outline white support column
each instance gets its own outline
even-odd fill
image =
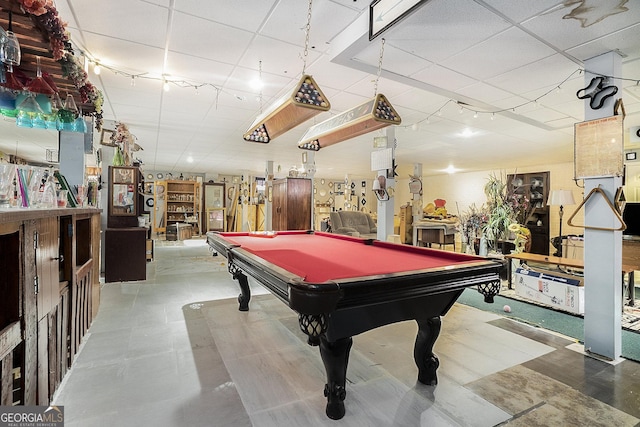
[[[242,212],[241,231],[256,231],[254,230],[250,230],[249,223],[249,219],[248,210],[249,196],[243,195],[245,188],[249,194],[252,177],[247,174],[242,176],[242,181],[240,187],[240,196]]]
[[[422,194],[412,193],[412,214],[414,223],[422,219],[423,215],[423,201]],[[423,183],[422,172],[422,165],[423,164],[419,163],[414,164],[413,176],[419,179]],[[415,245],[417,242],[411,242]]]
[[[394,233],[394,198],[391,194],[388,201],[378,201],[377,208],[377,240],[386,241],[388,236]],[[395,126],[390,126],[386,128],[386,134],[389,147],[393,150],[392,158],[395,158]],[[395,188],[395,179],[393,176],[389,177],[387,175],[386,184],[387,188],[391,187]],[[377,176],[387,174],[387,170],[377,171]],[[394,172],[391,169],[391,174]]]
[[[585,271],[585,307],[584,326],[585,342],[584,347],[586,351],[614,360],[621,356],[622,270],[622,233],[618,231],[609,231],[585,229],[584,259]],[[594,73],[610,76],[621,76],[621,58],[616,52],[610,52],[585,61],[585,69]],[[609,220],[612,228],[617,228],[618,224],[603,198],[593,197],[588,201],[584,211],[585,216],[584,224],[606,224]],[[585,195],[598,186],[604,191],[609,199],[613,202],[616,191],[622,184],[622,177],[585,178]],[[589,105],[589,99],[585,100],[585,121],[612,116],[615,97],[609,97],[601,109],[592,110]],[[597,76],[586,71],[585,76],[585,87]],[[608,84],[618,86],[620,82],[611,80]]]
[[[310,211],[311,215],[310,220],[310,226],[309,230],[313,230],[315,227],[315,194],[314,190],[315,186],[315,175],[316,171],[315,158],[315,151],[305,151],[302,156],[303,161],[302,162],[303,167],[307,175],[307,178],[311,179],[311,207]]]
[[[270,201],[268,196],[272,190],[272,183],[274,175],[273,168],[273,161],[267,161],[265,167],[265,195],[264,199],[265,203],[265,231],[272,231],[272,202]]]

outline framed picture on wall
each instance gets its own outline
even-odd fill
[[[114,147],[117,145],[111,140],[112,135],[116,132],[112,131],[114,130],[102,129],[100,141],[100,144],[102,145]]]

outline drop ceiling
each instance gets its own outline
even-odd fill
[[[314,0],[305,65],[305,32],[308,3],[300,0],[197,1],[193,0],[112,0],[108,1],[56,0],[58,13],[67,24],[76,50],[103,65],[101,75],[90,74],[90,81],[103,91],[105,127],[125,122],[144,150],[136,153],[145,170],[190,174],[262,174],[269,159],[285,171],[301,164],[301,153],[296,144],[307,128],[374,97],[380,62],[381,66],[377,90],[386,96],[402,118],[402,124],[395,127],[396,155],[400,176],[413,172],[413,163],[422,163],[424,175],[439,174],[450,165],[464,171],[512,168],[572,161],[573,155],[573,124],[584,120],[584,102],[576,98],[576,92],[586,86],[583,61],[614,50],[622,57],[622,80],[616,81],[627,112],[626,127],[640,125],[640,40],[640,5],[636,1],[602,0],[594,8],[586,9],[592,2],[571,0],[431,0],[372,42],[368,40],[369,2],[358,0]],[[242,136],[259,112],[291,90],[303,72],[311,74],[331,103],[332,108],[266,144],[247,143]],[[371,176],[370,165],[373,137],[385,135],[384,129],[321,150],[315,154],[317,174],[324,177]],[[18,129],[9,118],[1,121],[0,150],[42,162],[47,148],[57,148],[56,132]],[[261,75],[264,85],[261,90],[251,88],[250,82]],[[168,92],[163,89],[162,78],[170,82]]]

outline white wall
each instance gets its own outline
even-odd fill
[[[458,173],[423,177],[423,201],[425,205],[439,198],[447,201],[446,207],[450,214],[459,215],[466,210],[474,202],[478,207],[487,202],[483,188],[490,174],[502,175],[506,178],[506,174],[550,171],[550,190],[557,189],[572,189],[577,205],[564,207],[563,234],[583,234],[583,229],[567,226],[567,221],[576,209],[583,198],[583,189],[578,187],[573,180],[574,170],[573,162],[565,163],[535,166],[515,169],[491,170],[476,172]],[[396,181],[396,193],[394,207],[395,215],[399,214],[400,206],[405,205],[412,200],[409,190],[409,178],[400,177]],[[558,207],[550,207],[550,237],[558,236],[559,231],[559,212]],[[583,224],[583,215],[580,211],[573,220],[575,224]],[[581,186],[582,181],[578,181]]]

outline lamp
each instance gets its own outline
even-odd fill
[[[297,126],[307,120],[321,113],[330,109],[330,103],[310,75],[303,75],[290,94],[285,96],[277,101],[255,120],[243,136],[245,141],[264,143],[268,143],[273,139]]]
[[[372,189],[376,196],[379,201],[384,201],[389,200],[389,196],[386,187],[386,179],[384,175],[380,175],[373,181],[373,185]]]
[[[330,104],[312,77],[305,73],[310,37],[310,30],[312,14],[312,0],[308,1],[307,21],[305,29],[305,45],[302,57],[303,61],[302,77],[290,95],[286,95],[271,106],[265,113],[258,116],[254,122],[243,136],[244,140],[261,143],[268,143],[273,139],[297,126],[307,120],[322,112],[330,110]],[[262,90],[260,94],[261,113],[262,113]],[[262,69],[260,60],[260,75]]]
[[[563,211],[563,207],[566,205],[574,205],[575,202],[572,191],[559,189],[560,190],[552,190],[549,195],[547,204],[551,206],[559,206],[559,216],[560,220],[559,233],[560,242],[559,243],[559,247],[556,247],[557,251],[554,255],[557,256],[561,256],[562,244],[563,237],[562,233]]]
[[[377,94],[373,99],[333,117],[308,129],[299,142],[298,147],[302,149],[316,151],[320,149],[357,136],[383,128],[393,124],[397,125],[401,124],[401,118],[383,94]]]

